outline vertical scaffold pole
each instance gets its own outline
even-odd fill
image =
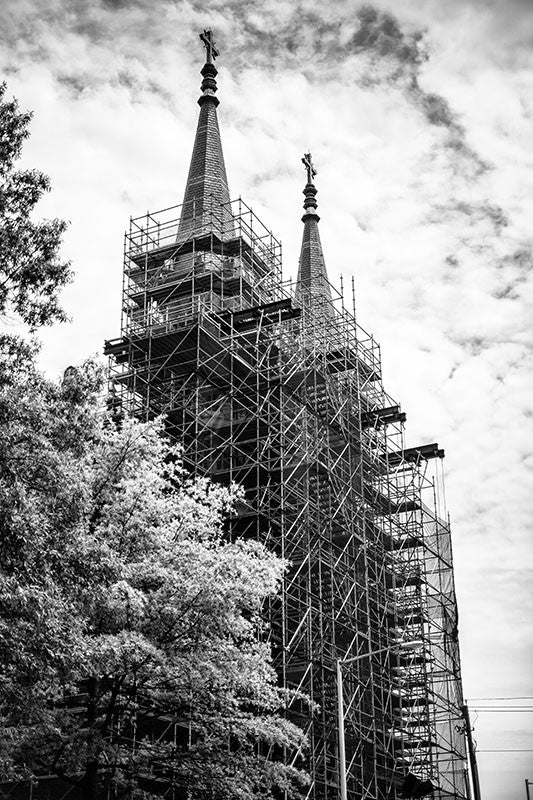
[[[338,731],[339,756],[340,788],[340,794],[341,800],[347,800],[346,760],[345,743],[345,733],[344,726],[345,724],[344,715],[343,685],[342,666],[340,659],[337,659],[336,666],[337,690]]]
[[[465,704],[461,706],[461,712],[465,721],[469,756],[474,794],[474,800],[481,800],[481,797],[478,770],[474,744],[473,739],[468,706]]]

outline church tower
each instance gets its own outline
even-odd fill
[[[228,233],[231,229],[231,215],[229,207],[230,199],[221,139],[217,115],[218,100],[216,96],[217,88],[216,78],[218,73],[214,61],[218,53],[214,45],[210,31],[206,31],[199,36],[206,47],[206,62],[201,71],[203,78],[201,89],[202,93],[198,101],[200,109],[192,156],[183,200],[178,238],[182,238],[193,232],[197,234],[204,225],[206,232],[218,227]],[[216,218],[220,213],[221,219]]]
[[[304,204],[304,214],[302,218],[304,226],[295,295],[296,302],[309,308],[315,316],[323,315],[327,318],[333,319],[334,315],[332,303],[332,296],[331,287],[328,280],[318,225],[320,218],[317,212],[317,204],[316,200],[317,190],[313,182],[317,172],[312,162],[310,153],[301,158],[306,170],[307,180],[303,193],[305,197]]]
[[[182,205],[132,219],[126,238],[124,295],[121,337],[106,342],[117,403],[143,420],[164,413],[169,434],[182,444],[187,469],[226,484],[234,480],[244,487],[245,499],[229,523],[228,535],[257,539],[291,563],[280,596],[265,609],[279,683],[307,694],[317,707],[312,711],[294,698],[289,716],[305,730],[310,744],[307,754],[285,752],[283,759],[306,768],[311,777],[307,800],[375,800],[432,795],[439,800],[468,798],[461,713],[462,699],[449,524],[437,515],[432,468],[445,453],[434,443],[406,449],[404,442],[405,414],[383,388],[379,346],[359,325],[329,282],[318,227],[316,172],[310,153],[304,156],[305,177],[302,243],[297,279],[292,289],[281,279],[281,245],[242,200],[230,200],[217,115],[216,50],[210,30],[200,36],[206,47],[199,118]]]

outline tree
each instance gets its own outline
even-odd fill
[[[20,156],[24,140],[28,137],[31,113],[18,111],[17,100],[8,101],[4,99],[7,85],[0,83],[0,316],[15,314],[34,331],[39,326],[66,319],[58,300],[59,290],[71,280],[70,265],[59,258],[59,250],[66,223],[57,219],[36,222],[30,218],[43,193],[50,189],[49,178],[37,170],[16,170],[13,166]]]
[[[254,797],[269,798],[276,789],[296,798],[307,776],[275,757],[287,750],[297,754],[305,745],[302,732],[284,717],[287,702],[301,700],[278,689],[261,621],[261,605],[277,591],[285,564],[257,542],[227,541],[222,530],[224,518],[241,496],[237,487],[225,488],[204,479],[193,480],[181,469],[179,449],[165,438],[161,421],[144,424],[125,419],[119,427],[108,422],[97,403],[103,376],[93,362],[67,371],[60,385],[46,380],[36,371],[30,352],[22,360],[19,351],[0,360],[0,659],[5,668],[0,678],[0,769],[5,779],[35,779],[41,774],[55,774],[78,788],[86,800],[96,800],[110,786],[123,797],[161,797],[171,787],[179,797],[225,800]]]

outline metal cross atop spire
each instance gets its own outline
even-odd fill
[[[207,63],[212,64],[214,60],[219,56],[219,51],[215,48],[215,44],[213,36],[213,33],[211,29],[205,29],[199,36],[204,45],[206,49],[207,55]]]
[[[304,156],[301,160],[305,167],[307,172],[307,180],[308,184],[313,184],[313,179],[317,173],[317,171],[314,166],[312,162],[312,158],[310,153],[304,154]]]

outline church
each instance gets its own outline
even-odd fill
[[[431,796],[438,800],[469,799],[450,523],[439,517],[433,466],[445,453],[435,442],[407,448],[404,443],[405,413],[384,388],[378,343],[356,323],[354,307],[329,281],[320,237],[315,166],[310,153],[302,155],[303,212],[301,254],[295,284],[283,278],[280,243],[243,200],[230,197],[218,118],[217,52],[211,30],[200,34],[207,53],[202,75],[199,117],[182,205],[133,218],[126,236],[121,336],[106,342],[115,402],[141,420],[164,414],[169,435],[183,446],[184,465],[190,472],[226,484],[236,481],[244,488],[244,499],[228,522],[228,536],[257,539],[291,563],[280,595],[264,612],[279,684],[306,694],[316,705],[315,711],[294,700],[288,714],[306,733],[310,744],[303,763],[311,777],[308,800],[371,800]],[[289,763],[302,755],[288,752],[284,756]],[[295,200],[295,226],[300,213]]]

